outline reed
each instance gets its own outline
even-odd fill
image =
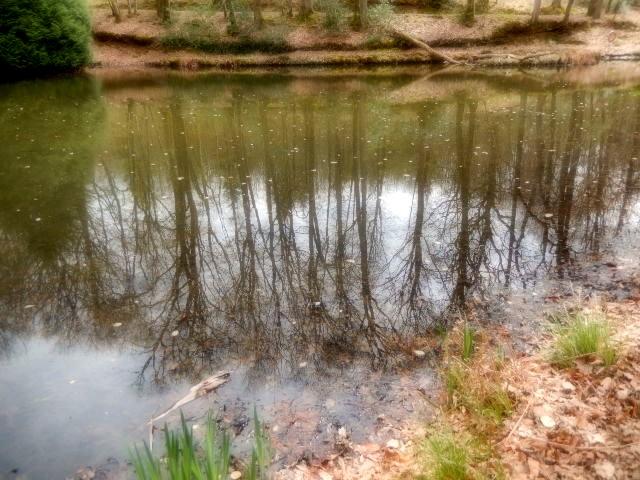
[[[165,424],[164,433],[164,442],[165,456],[157,457],[145,442],[140,449],[136,445],[130,455],[137,480],[226,480],[230,478],[231,452],[231,439],[225,431],[219,429],[210,414],[207,419],[206,432],[203,443],[200,447],[195,440],[191,426],[189,426],[181,412],[181,426],[173,432]],[[271,452],[267,434],[254,408],[254,441],[251,458],[241,478],[249,480],[266,480],[271,456]]]

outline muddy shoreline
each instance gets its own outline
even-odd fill
[[[261,68],[265,69],[366,67],[385,66],[436,65],[442,63],[421,49],[406,49],[298,51],[273,54],[261,53],[239,54],[210,54],[186,50],[169,51],[163,50],[152,50],[130,43],[103,42],[94,44],[95,60],[88,71],[113,70],[131,71],[143,69],[176,70],[187,72],[210,71],[240,71]],[[535,54],[531,56],[518,45],[501,45],[496,55],[487,53],[487,47],[477,46],[464,49],[445,48],[440,50],[458,61],[469,62],[468,68],[566,68],[605,63],[640,61],[640,49],[633,51],[623,49],[604,52],[572,47],[559,47],[542,55]]]
[[[627,256],[604,252],[601,258],[576,261],[571,278],[546,280],[536,289],[536,293],[522,291],[507,295],[498,294],[482,304],[470,304],[467,318],[483,337],[494,339],[488,343],[504,350],[507,361],[514,363],[508,370],[512,376],[518,365],[539,362],[548,339],[548,316],[567,308],[587,308],[591,305],[606,305],[609,311],[621,311],[635,319],[640,299],[640,270]],[[275,440],[274,479],[283,480],[327,478],[342,480],[353,478],[381,479],[412,478],[421,474],[421,444],[431,427],[441,422],[446,393],[441,379],[434,379],[430,387],[406,381],[402,389],[408,397],[398,404],[397,398],[390,399],[399,409],[406,408],[405,401],[421,413],[397,423],[384,414],[378,416],[368,438],[353,438],[349,426],[333,425],[322,452],[306,449],[292,462],[279,440]],[[534,380],[516,382],[518,405],[503,427],[493,434],[497,438],[502,438],[496,459],[504,457],[511,472],[526,476],[538,462],[517,457],[519,439],[510,431],[519,426],[523,416],[536,417],[526,399]],[[122,480],[130,478],[131,467],[126,458],[118,459],[111,457],[104,464],[79,468],[71,478],[78,480],[97,478],[104,480]],[[415,360],[413,368],[405,367],[400,373],[427,371],[439,373],[444,354],[440,347],[438,356]],[[584,478],[602,478],[588,475],[590,463],[581,461],[574,466],[562,466],[563,469],[577,468]],[[266,424],[274,439],[279,435],[283,419]],[[542,383],[559,382],[548,368],[540,378]],[[199,424],[205,417],[205,409],[199,408],[194,421]],[[293,427],[304,420],[293,414],[287,428]],[[460,429],[469,420],[454,415]],[[546,463],[547,474],[554,472],[554,463]],[[538,404],[547,404],[536,390]],[[531,450],[524,450],[528,455],[537,458]],[[599,459],[605,462],[607,457],[600,454]],[[631,339],[637,343],[637,335]]]

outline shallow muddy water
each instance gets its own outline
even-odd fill
[[[533,75],[446,75],[434,75],[252,76],[76,78],[0,85],[0,478],[14,470],[31,478],[64,478],[82,465],[103,465],[111,456],[123,461],[131,444],[147,438],[146,421],[185,394],[189,386],[218,370],[231,371],[231,381],[214,394],[187,407],[184,414],[199,422],[210,407],[222,423],[235,431],[241,448],[254,404],[271,427],[282,464],[332,448],[338,428],[344,426],[355,441],[391,439],[404,422],[423,419],[429,406],[420,397],[435,389],[433,371],[425,366],[438,354],[428,350],[430,333],[465,306],[514,292],[533,292],[548,278],[572,278],[583,259],[592,259],[635,236],[638,219],[638,158],[640,154],[640,88],[633,84],[584,87]],[[424,361],[411,358],[414,348],[428,349]]]

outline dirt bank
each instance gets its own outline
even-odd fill
[[[280,23],[274,19],[261,33],[231,37],[224,33],[224,20],[221,15],[214,15],[205,21],[191,12],[180,12],[169,28],[156,21],[153,11],[144,11],[116,25],[106,10],[96,10],[94,14],[94,68],[134,69],[139,68],[166,68],[186,70],[241,69],[261,67],[291,67],[420,64],[437,61],[428,52],[410,45],[379,28],[366,33],[349,31],[329,33],[316,24]],[[547,66],[586,65],[613,60],[640,60],[640,12],[632,10],[623,15],[595,22],[577,14],[567,26],[562,25],[558,16],[548,15],[534,28],[528,25],[528,15],[508,14],[479,16],[473,28],[462,26],[455,15],[434,15],[414,13],[395,14],[389,21],[390,27],[404,32],[437,48],[441,52],[460,62],[486,66]]]

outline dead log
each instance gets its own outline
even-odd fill
[[[445,54],[438,51],[433,48],[426,43],[396,28],[392,27],[388,27],[387,30],[391,35],[397,37],[410,43],[420,48],[425,50],[433,57],[444,62],[459,65],[463,64],[463,62],[458,61]]]
[[[228,381],[230,376],[229,372],[220,371],[190,388],[190,390],[188,394],[176,402],[161,414],[151,419],[150,424],[166,416],[170,413],[194,400],[210,393]]]

